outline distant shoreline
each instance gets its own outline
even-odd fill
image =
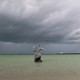
[[[41,55],[80,55],[80,53],[61,53],[63,54],[59,53],[46,53]],[[12,53],[12,54],[3,53],[1,54],[0,55],[35,55],[32,53],[15,53],[17,54]]]

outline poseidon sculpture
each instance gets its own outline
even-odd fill
[[[34,56],[35,54],[34,61],[35,62],[42,62],[41,57],[41,50],[46,50],[44,48],[40,47],[40,45],[33,47],[33,52],[35,52]]]

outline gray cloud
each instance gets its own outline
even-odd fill
[[[23,54],[23,53],[27,54],[28,52],[28,54],[32,53],[32,44],[21,43],[17,43],[16,45],[16,43],[8,42],[0,42],[0,54],[19,54],[17,53],[21,54],[19,53]]]
[[[42,1],[34,0],[17,0],[18,1],[12,0],[0,0],[0,41],[7,42],[45,42],[58,43],[62,42],[60,43],[74,42],[79,42],[79,34],[78,34],[78,38],[76,38],[77,34],[76,34],[78,29],[78,33],[79,33],[79,26],[80,18],[79,20],[80,15],[80,13],[79,15],[80,9],[79,0],[59,0],[61,1],[55,0],[40,0]],[[75,32],[76,30],[76,33],[73,32]]]
[[[19,44],[26,43],[52,43],[54,48],[54,44],[57,44],[56,51],[59,45],[60,46],[66,51],[63,47],[63,44],[69,46],[70,46],[69,44],[80,43],[80,3],[79,5],[80,1],[78,0],[59,0],[61,1],[57,0],[24,0],[0,0],[0,42],[4,43],[6,45],[3,47],[4,49],[7,44],[10,47],[7,43],[10,43],[11,46],[13,46],[12,43],[16,44],[15,47]],[[21,45],[17,47],[17,49],[21,49],[23,47],[20,47]],[[73,45],[75,46],[77,44]],[[1,43],[0,44],[2,47]],[[69,48],[68,50],[70,51]],[[26,45],[25,47],[27,47]],[[48,49],[48,46],[47,47]]]

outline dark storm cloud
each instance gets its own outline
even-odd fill
[[[40,0],[42,1],[34,0],[35,1],[31,0],[0,0],[0,41],[5,42],[37,42],[61,43],[79,42],[80,38],[80,34],[78,29],[80,29],[79,27],[80,19],[79,20],[80,15],[80,13],[79,15],[80,9],[79,0],[59,0],[61,1],[55,0]]]
[[[3,53],[23,53],[32,52],[32,43],[36,43],[35,44],[39,43],[46,49],[45,53],[52,52],[80,52],[80,48],[79,50],[80,45],[74,43],[80,43],[80,1],[78,0],[0,0],[0,52]]]
[[[34,35],[33,31],[34,33],[35,29],[33,28],[34,26],[32,28],[32,24],[27,23],[29,22],[19,21],[13,20],[9,18],[4,18],[3,21],[2,20],[0,27],[1,25],[0,30],[0,40],[6,42],[10,42],[8,41],[13,42],[23,42],[28,40],[29,37],[29,40],[31,35],[32,37],[32,33]]]

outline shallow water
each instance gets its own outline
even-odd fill
[[[80,80],[80,55],[43,55],[42,58],[43,62],[41,63],[34,63],[34,56],[32,55],[0,55],[0,80]]]

